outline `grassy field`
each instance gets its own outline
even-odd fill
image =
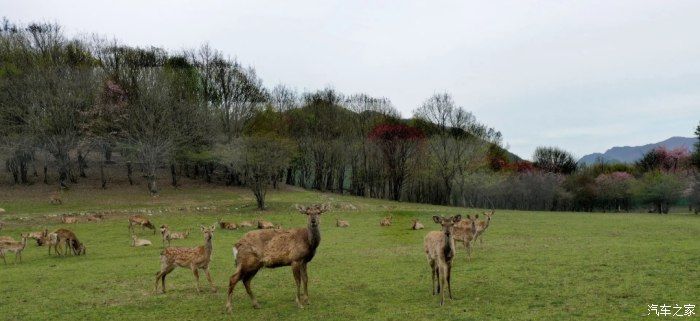
[[[252,195],[246,190],[217,187],[196,186],[180,189],[165,189],[159,198],[149,198],[141,187],[114,187],[104,191],[75,188],[63,194],[64,206],[48,205],[48,188],[38,186],[15,189],[0,188],[0,207],[8,211],[0,216],[6,225],[0,234],[18,237],[20,232],[68,226],[87,246],[87,257],[49,257],[46,248],[28,244],[21,264],[13,264],[14,257],[8,254],[8,266],[0,265],[0,320],[156,320],[230,319],[235,320],[498,320],[638,320],[647,314],[647,304],[700,304],[700,217],[693,215],[603,214],[497,211],[483,245],[476,246],[471,263],[466,260],[466,252],[460,247],[454,263],[452,285],[455,299],[440,307],[438,297],[431,296],[429,268],[421,244],[426,231],[439,229],[429,218],[436,214],[475,214],[475,210],[390,202],[289,189],[269,194],[269,211],[255,211]],[[215,231],[211,271],[219,292],[197,293],[191,271],[177,268],[168,278],[169,293],[153,295],[154,277],[159,268],[160,238],[147,232],[140,235],[153,241],[153,247],[131,248],[126,218],[130,213],[143,212],[159,225],[165,223],[177,230],[194,229],[188,240],[174,241],[177,246],[195,246],[203,243],[198,224],[214,224],[218,218],[236,221],[264,218],[287,227],[304,226],[306,217],[292,209],[294,203],[332,202],[334,209],[322,217],[322,241],[315,258],[309,265],[309,288],[311,305],[302,310],[294,304],[295,287],[290,267],[262,270],[253,281],[253,289],[263,307],[256,311],[239,283],[234,294],[234,314],[229,317],[224,312],[226,285],[234,269],[230,247],[247,231]],[[88,211],[110,211],[105,222],[62,225],[55,214]],[[409,231],[411,218],[419,218],[428,228],[422,231]],[[377,222],[391,211],[395,225],[381,229]],[[335,218],[347,219],[353,225],[347,229],[335,228]],[[202,276],[202,286],[206,289],[206,279]]]

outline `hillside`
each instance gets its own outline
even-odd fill
[[[659,147],[664,147],[667,149],[673,149],[681,147],[684,147],[691,151],[694,149],[694,143],[697,141],[696,138],[684,137],[673,137],[660,142],[638,146],[630,146],[614,147],[609,149],[603,153],[594,153],[583,156],[579,161],[580,164],[591,164],[601,159],[607,162],[616,163],[614,162],[629,163],[634,162],[641,158],[644,154],[653,149]]]

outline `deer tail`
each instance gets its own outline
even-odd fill
[[[234,262],[234,266],[237,267],[237,260],[238,250],[236,246],[234,245],[232,249],[232,251]]]

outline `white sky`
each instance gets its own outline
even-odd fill
[[[434,92],[447,91],[453,94],[456,102],[474,113],[478,119],[503,132],[506,145],[519,156],[529,158],[538,145],[555,145],[571,151],[578,157],[619,145],[638,145],[660,141],[672,136],[690,136],[700,120],[700,1],[643,0],[587,1],[311,1],[156,1],[134,0],[104,1],[66,1],[0,0],[0,14],[15,22],[50,21],[62,24],[68,34],[93,33],[116,38],[127,44],[143,46],[152,45],[172,50],[195,47],[207,43],[246,64],[254,66],[268,87],[282,82],[300,90],[331,86],[347,94],[361,92],[390,98],[405,118]]]

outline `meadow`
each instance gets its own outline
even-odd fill
[[[179,189],[165,188],[157,199],[147,195],[142,187],[113,187],[107,190],[76,187],[62,194],[64,205],[49,205],[50,187],[0,187],[0,206],[7,211],[0,218],[6,225],[0,234],[18,238],[22,232],[63,227],[73,230],[87,247],[87,256],[49,257],[46,247],[38,247],[31,239],[23,253],[23,262],[15,265],[13,254],[7,256],[8,265],[0,265],[0,320],[155,320],[478,320],[638,320],[648,314],[647,304],[700,304],[700,216],[681,214],[526,212],[497,210],[483,244],[476,244],[471,261],[467,261],[464,248],[459,245],[452,272],[453,299],[440,308],[438,296],[431,296],[430,272],[423,249],[423,239],[427,231],[440,229],[431,219],[432,215],[477,214],[480,210],[394,202],[305,191],[287,187],[268,193],[268,211],[256,211],[253,195],[246,189],[194,185]],[[155,273],[160,269],[161,234],[147,230],[138,234],[154,242],[152,247],[131,248],[126,218],[133,213],[148,215],[156,225],[167,223],[175,230],[193,229],[189,239],[172,241],[174,246],[194,246],[203,244],[199,224],[215,224],[219,218],[233,222],[263,218],[286,227],[305,227],[307,217],[295,211],[293,205],[329,202],[333,209],[321,217],[322,242],[309,268],[310,305],[301,310],[294,303],[295,286],[290,268],[262,269],[251,283],[262,307],[254,310],[241,284],[235,288],[233,314],[226,316],[224,307],[228,280],[234,270],[231,247],[247,230],[215,230],[211,270],[218,292],[211,293],[202,274],[202,293],[197,292],[191,271],[179,268],[169,275],[167,294],[153,294]],[[61,224],[56,214],[85,212],[108,211],[105,221]],[[390,213],[395,218],[392,227],[379,227],[379,220]],[[409,230],[413,217],[426,224],[426,231]],[[336,218],[348,220],[352,227],[343,229],[334,227]]]

